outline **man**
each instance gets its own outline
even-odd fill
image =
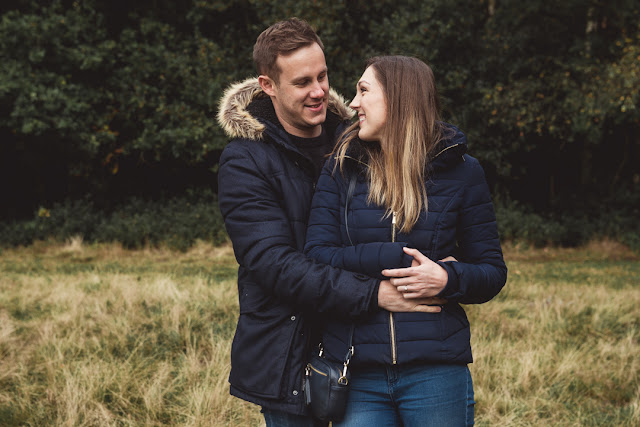
[[[423,300],[406,300],[389,281],[382,281],[319,264],[303,255],[308,215],[314,188],[327,153],[331,152],[338,136],[350,122],[353,112],[346,107],[342,98],[329,88],[328,74],[321,40],[306,22],[293,18],[270,26],[257,39],[253,54],[259,76],[231,86],[221,101],[217,120],[231,139],[221,156],[219,172],[219,203],[239,266],[238,279],[240,314],[232,347],[230,383],[232,395],[262,406],[267,426],[290,425],[313,425],[313,420],[307,415],[302,390],[304,367],[312,344],[311,327],[315,314],[355,317],[374,312],[380,307],[393,311],[439,311],[439,307],[428,307]]]

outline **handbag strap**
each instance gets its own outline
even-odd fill
[[[347,379],[348,368],[351,359],[354,353],[353,339],[355,327],[355,323],[352,323],[350,328],[348,350],[345,356],[343,367],[342,374],[338,381],[340,385],[348,385],[348,377]],[[349,232],[348,221],[348,209],[354,193],[357,180],[357,176],[356,173],[352,173],[350,177],[346,200],[344,213],[345,217],[345,227],[348,239],[352,246],[354,245]]]
[[[342,374],[338,380],[338,383],[342,385],[348,385],[348,380],[347,376],[348,368],[351,358],[354,353],[353,338],[355,327],[355,323],[351,323],[349,342],[349,347],[344,361],[343,366]]]
[[[357,174],[354,172],[350,174],[349,183],[345,205],[345,227],[349,241],[353,247],[354,246],[353,242],[350,236],[348,224],[348,211],[349,205],[353,197],[357,180]],[[344,371],[346,376],[346,370],[351,358],[354,353],[353,338],[355,326],[355,323],[352,323],[349,338],[348,351],[345,357],[345,367]]]
[[[352,323],[351,325],[349,339],[348,351],[346,355],[345,356],[345,364],[348,365],[352,356],[353,356],[354,352],[353,339],[355,327],[355,323]]]
[[[344,219],[347,236],[352,246],[354,246],[353,242],[350,236],[348,224],[348,208],[353,196],[357,180],[357,173],[351,173],[345,206],[344,214],[345,218]]]

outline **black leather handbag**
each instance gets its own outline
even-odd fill
[[[323,357],[323,351],[322,344],[319,345],[319,353],[312,356],[305,369],[305,380],[304,385],[305,401],[314,416],[323,421],[339,421],[344,416],[349,388],[350,374],[348,367],[354,353],[353,340],[355,325],[351,324],[348,349],[342,364],[330,361]],[[348,207],[353,196],[356,183],[356,173],[350,177],[345,206],[345,225],[349,240],[352,244],[348,226]]]
[[[348,366],[355,350],[352,344],[354,328],[352,324],[350,335],[349,349],[342,364],[328,360],[323,355],[323,350],[320,344],[318,354],[314,354],[306,366],[304,390],[306,403],[315,417],[323,421],[338,421],[343,417],[346,409],[347,396],[349,388],[350,374]]]

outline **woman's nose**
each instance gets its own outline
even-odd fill
[[[350,108],[355,109],[359,108],[359,98],[357,94],[353,99],[350,104]]]

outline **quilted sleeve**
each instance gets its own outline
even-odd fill
[[[310,215],[305,248],[305,253],[320,262],[380,279],[389,279],[380,274],[384,268],[393,268],[410,267],[412,258],[404,253],[402,249],[407,243],[377,242],[363,243],[352,245],[346,234],[344,214],[345,202],[347,198],[347,184],[339,172],[334,173],[332,163],[328,162],[325,166],[317,184]],[[367,197],[357,191],[365,186],[357,186],[353,197]]]
[[[482,303],[488,301],[497,295],[505,284],[507,276],[507,268],[504,262],[498,234],[494,210],[484,172],[477,160],[469,156],[465,156],[466,162],[470,170],[467,175],[463,202],[457,226],[457,243],[460,250],[459,257],[459,262],[438,262],[442,267],[446,269],[449,277],[447,285],[438,296],[453,301],[467,304],[476,303]]]

